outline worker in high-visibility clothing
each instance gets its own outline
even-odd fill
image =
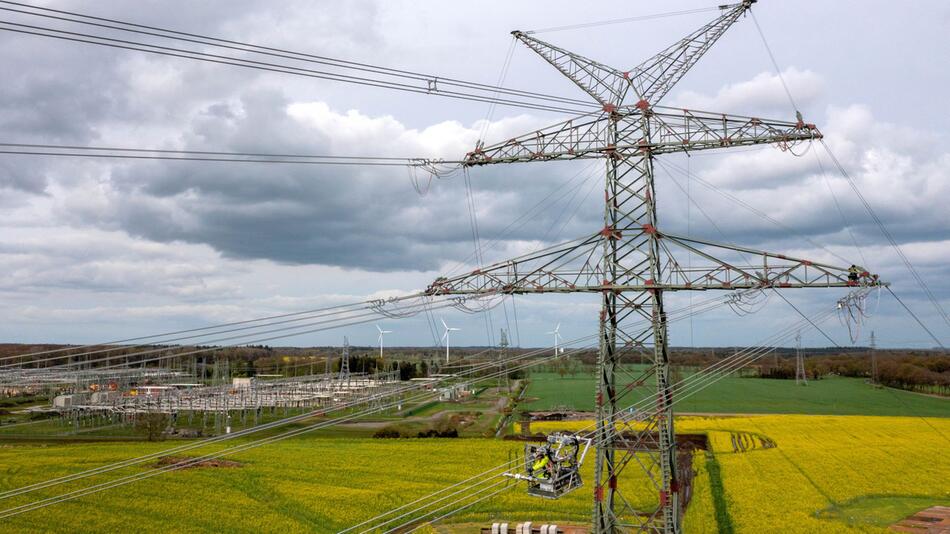
[[[549,476],[549,472],[550,456],[546,447],[540,447],[535,453],[534,457],[535,461],[532,465],[532,476],[541,479],[547,479]]]
[[[852,264],[848,270],[848,277],[849,281],[853,283],[858,281],[859,275],[861,273],[861,269],[856,265]]]

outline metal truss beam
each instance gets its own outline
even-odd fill
[[[723,12],[719,17],[674,43],[632,69],[625,71],[604,64],[538,39],[529,33],[515,31],[511,34],[539,55],[604,107],[605,111],[611,111],[625,104],[639,101],[658,103],[685,74],[739,18],[756,0],[745,0],[740,3],[723,7]]]
[[[625,77],[623,72],[575,53],[563,49],[535,38],[530,35],[520,31],[513,31],[512,35],[538,54],[603,106],[614,105],[623,100],[629,85],[629,80]]]
[[[580,159],[630,157],[647,152],[653,155],[764,144],[778,144],[782,149],[804,141],[822,139],[822,135],[815,125],[797,121],[786,121],[673,108],[655,107],[646,109],[628,108],[612,113],[587,114],[493,145],[479,148],[465,155],[462,165],[471,167],[491,164]],[[608,130],[615,127],[618,135],[617,143],[608,143]],[[639,135],[642,121],[646,123],[650,136]]]
[[[609,291],[692,290],[740,290],[762,288],[819,288],[852,287],[859,285],[881,285],[880,281],[867,275],[857,282],[849,280],[848,268],[777,253],[672,234],[650,229],[640,229],[636,234],[625,238],[630,246],[625,264],[635,265],[646,259],[642,253],[638,262],[629,261],[638,253],[639,245],[647,242],[652,233],[661,247],[657,258],[662,267],[660,280],[653,280],[632,272],[621,276],[617,283],[609,283],[599,252],[613,240],[624,237],[609,230],[449,278],[443,277],[437,279],[425,290],[428,295],[470,295],[597,292]],[[691,253],[705,260],[705,264],[688,267],[676,257],[683,253]],[[743,255],[742,261],[722,259],[724,254]]]
[[[756,0],[746,0],[731,6],[725,6],[723,12],[719,17],[663,50],[631,70],[629,76],[635,93],[639,99],[654,104],[659,102],[686,73],[712,46],[751,6]]]

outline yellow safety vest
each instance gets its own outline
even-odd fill
[[[543,469],[546,467],[550,460],[546,455],[540,459],[535,461],[532,467],[533,474],[536,476],[541,476],[542,478],[546,478],[546,474]]]

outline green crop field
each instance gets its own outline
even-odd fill
[[[808,382],[808,386],[801,386],[790,380],[726,377],[709,387],[679,401],[677,410],[685,412],[716,413],[784,413],[846,415],[919,416],[950,417],[950,399],[935,398],[908,392],[872,386],[857,378],[832,377]],[[546,410],[561,408],[589,411],[594,409],[595,376],[587,372],[561,377],[555,373],[538,372],[531,375],[525,402],[518,405],[525,410]],[[628,405],[652,393],[649,386],[642,386],[625,399],[623,405]]]

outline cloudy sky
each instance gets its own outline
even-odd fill
[[[458,267],[473,251],[464,180],[435,180],[427,194],[418,195],[405,168],[343,167],[46,158],[0,154],[0,340],[12,342],[93,342],[213,324],[409,292]],[[166,57],[0,31],[0,142],[379,156],[457,158],[470,150],[483,132],[490,143],[563,119],[554,113],[462,101]],[[814,122],[943,306],[950,309],[950,153],[948,149],[950,4],[926,0],[901,7],[882,1],[762,1],[754,9],[794,99],[809,122]],[[296,1],[123,2],[49,2],[42,5],[127,21],[486,83],[498,81],[512,39],[508,32],[709,6],[710,2],[639,3],[591,1],[580,11],[576,2]],[[656,172],[661,226],[669,231],[839,263],[840,255],[879,273],[946,345],[950,332],[819,145],[798,157],[772,148],[668,157]],[[561,162],[474,169],[471,174],[481,238],[499,242],[484,254],[488,262],[599,230],[601,163]],[[738,22],[662,102],[669,105],[786,119],[795,116],[751,18]],[[543,34],[538,37],[623,69],[633,66],[715,15],[706,13]],[[522,346],[546,345],[556,322],[567,340],[593,333],[598,306],[596,297],[522,297],[492,312],[492,329],[509,326]],[[741,318],[726,309],[673,326],[673,345],[751,345],[799,318],[786,302],[773,298],[758,313]],[[876,301],[858,342],[873,328],[881,345],[927,347],[935,344],[888,295]],[[504,82],[509,87],[582,98],[578,89],[525,47],[516,46]],[[429,345],[435,343],[424,319],[380,322],[393,331],[390,344]],[[452,340],[465,345],[486,344],[486,318],[453,312],[440,315],[462,329]],[[345,333],[355,343],[374,343],[376,329],[367,325],[288,340],[286,344],[338,344]],[[840,291],[793,292],[788,298],[810,314],[830,308]],[[66,24],[0,11],[0,20],[65,28]],[[834,319],[821,326],[842,346],[851,342],[845,328]],[[804,344],[830,345],[819,332],[803,330]],[[778,226],[729,199],[723,192],[769,215]],[[534,215],[522,224],[509,225],[530,209]]]

